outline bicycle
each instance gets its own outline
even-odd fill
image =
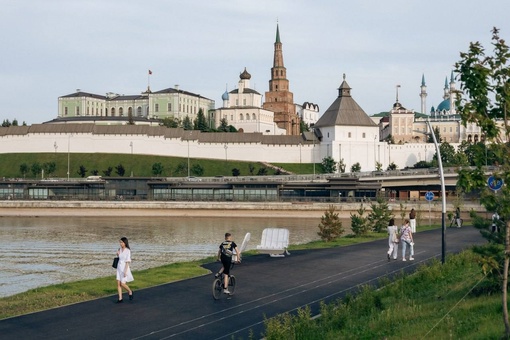
[[[222,274],[214,279],[212,287],[213,298],[216,300],[220,299],[223,294],[224,286],[223,288],[224,278],[225,273],[220,273]],[[232,296],[234,293],[236,285],[236,279],[234,275],[229,275],[228,285],[228,289],[230,292],[229,296]]]
[[[451,227],[449,228],[455,227],[459,228],[462,227],[463,223],[463,219],[461,218],[459,219],[460,225],[458,225],[457,220],[457,218],[453,217],[451,220],[449,227]]]

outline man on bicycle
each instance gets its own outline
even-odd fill
[[[232,255],[236,252],[239,263],[241,259],[241,254],[239,251],[235,242],[231,240],[231,233],[225,233],[225,240],[220,244],[217,256],[219,261],[221,261],[223,266],[221,270],[216,274],[217,278],[223,271],[224,277],[224,281],[223,286],[225,294],[230,294],[230,291],[228,290],[228,286],[230,269],[232,265]]]

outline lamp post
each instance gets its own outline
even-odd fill
[[[188,178],[190,177],[190,156],[189,141],[189,137],[187,140],[187,159],[188,157],[187,161],[189,162],[187,162]]]
[[[67,162],[68,160],[67,169],[67,179],[69,182],[70,178],[70,140],[72,136],[72,134],[69,134],[68,137],[68,157]]]
[[[442,234],[442,246],[441,261],[443,265],[445,262],[446,241],[445,240],[445,226],[446,204],[446,200],[445,185],[443,168],[440,150],[435,134],[432,128],[429,120],[427,118],[426,122],[430,132],[424,134],[430,134],[433,140],[434,145],[436,150],[438,161],[440,180],[441,185],[442,203],[442,214],[441,218]],[[424,133],[420,131],[416,131],[416,132]]]
[[[55,140],[54,145],[55,153],[57,153],[58,146],[56,141]]]
[[[129,145],[130,145],[131,151],[132,156],[133,154],[133,142],[131,141]]]

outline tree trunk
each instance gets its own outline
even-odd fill
[[[503,274],[502,289],[502,298],[503,316],[505,327],[505,337],[510,339],[510,327],[508,309],[507,295],[508,287],[509,261],[510,263],[510,221],[507,221],[505,231],[505,250]]]

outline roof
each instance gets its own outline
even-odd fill
[[[79,91],[74,93],[62,96],[59,98],[65,98],[84,97],[88,97],[105,100],[108,98],[105,96],[95,94],[81,91]]]
[[[251,93],[260,95],[260,93],[255,90],[248,88],[244,88],[243,91],[243,93]],[[235,94],[239,93],[239,89],[236,89],[229,92],[231,94]]]
[[[372,127],[377,126],[373,121],[356,102],[351,96],[350,91],[351,89],[344,79],[339,88],[339,94],[337,98],[324,113],[314,126],[315,127],[344,126],[368,126]]]

